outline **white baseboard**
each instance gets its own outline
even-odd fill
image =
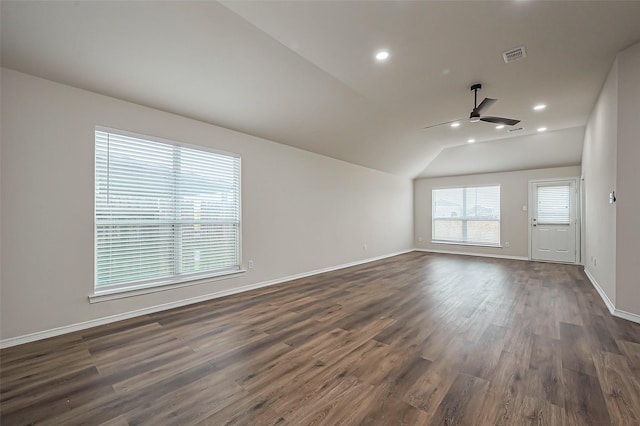
[[[0,340],[0,349],[40,340],[90,328],[115,322],[140,316],[184,306],[218,298],[278,284],[323,273],[351,267],[399,255],[411,252],[414,250],[405,250],[397,252],[335,266],[310,271],[252,284],[195,297],[176,301],[127,312],[69,325],[58,327],[51,329],[15,337]]]
[[[529,261],[528,257],[520,256],[512,256],[492,254],[465,252],[451,251],[443,250],[427,249],[415,248],[414,251],[426,252],[448,254],[482,257],[495,258],[515,260],[520,260]]]
[[[589,280],[600,296],[604,302],[610,312],[613,316],[637,323],[640,323],[640,315],[635,314],[625,311],[617,309],[613,303],[609,298],[597,281],[586,267],[584,271]]]
[[[615,311],[615,306],[608,296],[587,268],[584,268],[584,271],[589,280],[600,296],[604,302],[611,314],[614,315]]]
[[[615,316],[632,322],[639,323],[640,325],[640,315],[635,314],[625,311],[617,309],[616,309],[613,314]]]

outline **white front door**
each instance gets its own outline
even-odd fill
[[[530,209],[531,245],[531,259],[536,260],[575,263],[577,259],[576,230],[577,220],[576,197],[577,179],[568,179],[566,180],[540,181],[531,181],[530,186],[531,205]]]

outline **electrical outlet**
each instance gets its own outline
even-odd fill
[[[418,237],[418,242],[422,242],[423,241],[423,237],[421,236]]]
[[[593,261],[593,265],[596,266],[597,266],[597,260],[594,256]]]
[[[365,242],[363,245],[363,250],[366,251],[367,249],[367,245]]]
[[[510,241],[509,243],[508,241],[504,243],[504,247],[507,248],[511,247],[510,246]]]
[[[248,263],[248,267],[249,269],[253,269],[254,265],[254,264],[253,260],[249,260]]]

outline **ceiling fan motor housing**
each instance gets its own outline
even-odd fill
[[[482,87],[481,83],[476,83],[471,86],[470,90],[474,92],[474,107],[470,115],[469,120],[470,122],[474,123],[480,121],[480,115],[478,111],[477,110],[477,93]]]

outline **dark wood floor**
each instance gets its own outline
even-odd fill
[[[40,423],[57,425],[90,424],[130,425],[247,424],[498,425],[560,424],[567,425],[640,425],[640,325],[611,317],[579,266],[413,253],[204,303],[176,309],[3,350],[1,355],[1,425]]]

